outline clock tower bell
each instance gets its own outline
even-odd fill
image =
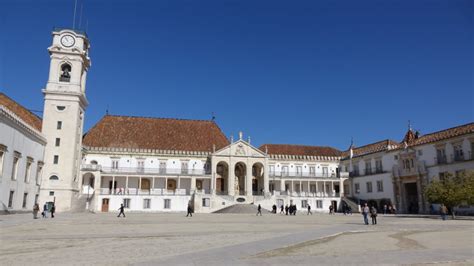
[[[79,196],[80,188],[80,165],[82,157],[82,141],[84,117],[84,113],[88,103],[85,92],[87,73],[91,64],[89,56],[89,42],[86,34],[77,30],[65,29],[55,29],[52,33],[53,38],[52,44],[48,49],[50,56],[50,62],[49,77],[44,92],[44,106],[42,130],[47,139],[44,158],[45,162],[43,170],[40,198],[41,203],[54,202],[57,211],[64,211],[71,210],[74,201]]]

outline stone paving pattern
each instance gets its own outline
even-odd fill
[[[379,225],[363,225],[361,215],[357,214],[351,216],[322,214],[289,216],[264,212],[262,217],[251,214],[195,214],[191,219],[183,214],[157,214],[127,213],[127,218],[117,218],[115,214],[61,213],[55,218],[33,220],[31,214],[0,215],[0,258],[3,265],[82,265],[89,264],[112,265],[296,265],[339,264],[365,265],[386,264],[425,264],[474,265],[474,220],[443,220],[428,218],[406,218],[379,215]]]

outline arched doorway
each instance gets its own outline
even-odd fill
[[[263,164],[259,163],[255,163],[252,167],[252,191],[253,195],[263,195],[264,185],[264,168]]]
[[[175,191],[177,187],[176,182],[176,180],[172,179],[168,179],[167,184],[167,190],[170,190]]]
[[[83,193],[87,193],[88,190],[91,194],[94,189],[95,177],[92,173],[87,173],[82,176],[82,183]]]
[[[234,185],[235,195],[245,195],[245,178],[247,174],[247,172],[246,165],[242,162],[240,162],[236,164],[234,169],[235,177],[235,181]]]
[[[216,193],[219,194],[227,194],[228,178],[229,172],[228,168],[228,164],[225,162],[220,162],[217,164],[216,175]]]

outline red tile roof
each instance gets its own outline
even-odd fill
[[[392,140],[387,139],[382,141],[381,141],[359,147],[353,147],[353,157],[361,156],[373,153],[384,151],[391,149],[397,148],[401,145],[397,142]],[[350,150],[348,150],[343,152],[343,157],[348,157],[350,154]]]
[[[294,145],[282,144],[264,144],[259,147],[259,149],[271,155],[285,155],[308,156],[331,156],[336,157],[341,155],[341,151],[331,147],[315,146]]]
[[[409,146],[415,146],[430,143],[439,141],[460,136],[471,133],[474,133],[474,123],[470,123],[466,124],[447,129],[423,135],[417,138],[410,141]]]
[[[42,122],[41,118],[36,115],[15,101],[4,94],[4,93],[0,92],[0,105],[4,106],[12,112],[29,125],[34,128],[41,132]]]
[[[155,118],[137,117],[106,115],[83,137],[83,145],[91,147],[130,148],[143,149],[169,150],[186,151],[213,151],[213,144],[217,149],[221,149],[230,143],[214,121]]]

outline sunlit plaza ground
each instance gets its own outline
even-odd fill
[[[261,217],[250,214],[196,214],[191,218],[186,218],[184,214],[155,214],[127,213],[127,218],[117,218],[115,214],[61,213],[54,218],[32,220],[32,214],[0,215],[1,242],[0,257],[2,265],[49,264],[59,265],[72,264],[97,264],[118,265],[133,264],[156,265],[262,265],[369,264],[417,264],[436,263],[462,265],[474,265],[474,220],[443,221],[439,219],[419,218],[405,218],[379,215],[377,226],[363,224],[361,215],[355,214],[351,216],[322,214],[289,216],[266,213]]]

